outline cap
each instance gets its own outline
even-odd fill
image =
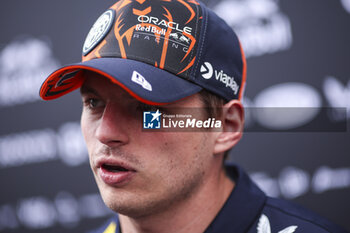
[[[85,79],[84,70],[96,72],[109,79],[114,83],[119,85],[135,98],[145,103],[159,105],[176,101],[205,89],[223,98],[227,101],[234,99],[241,99],[244,89],[246,73],[246,64],[244,54],[237,36],[229,26],[219,17],[198,0],[120,0],[101,15],[94,24],[87,36],[82,51],[82,62],[65,66],[52,73],[43,83],[40,90],[41,99],[48,100],[57,98],[81,87]]]

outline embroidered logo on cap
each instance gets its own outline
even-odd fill
[[[216,80],[220,82],[233,91],[235,95],[236,95],[239,89],[239,87],[233,76],[230,76],[227,74],[222,70],[219,71],[219,70],[214,69],[210,62],[204,62],[201,67],[200,70],[201,74],[203,78],[208,80],[212,78],[214,74]]]
[[[106,11],[99,17],[90,30],[86,39],[83,46],[83,55],[86,56],[107,34],[111,28],[113,24],[115,16],[115,11],[110,9]]]
[[[131,80],[136,83],[140,85],[145,89],[149,91],[152,91],[152,87],[150,83],[139,73],[136,71],[134,71],[132,75],[132,76]]]
[[[200,70],[203,78],[206,79],[210,79],[213,75],[213,69],[212,65],[208,62],[206,62],[201,66]]]

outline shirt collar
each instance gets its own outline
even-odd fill
[[[207,229],[204,233],[208,233],[221,232],[219,233],[233,232],[237,233],[242,232],[247,232],[250,227],[260,215],[263,208],[266,200],[266,196],[251,180],[248,176],[239,166],[232,164],[227,164],[226,169],[228,176],[235,181],[235,186],[233,190],[228,199],[221,210]]]

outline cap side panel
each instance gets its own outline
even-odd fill
[[[196,83],[205,89],[219,96],[227,101],[234,99],[239,99],[239,95],[241,88],[242,75],[243,71],[241,48],[237,37],[230,26],[229,26],[211,10],[207,8],[207,19],[203,19],[208,22],[202,26],[207,28],[203,33],[205,37],[202,46],[203,50],[199,51],[201,54],[196,67],[194,83]]]
[[[244,94],[246,83],[247,67],[246,59],[245,56],[241,43],[240,44],[240,50],[241,50],[243,66],[242,71],[242,78],[240,91],[239,96],[239,100],[242,100]]]

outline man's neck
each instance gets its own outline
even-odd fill
[[[234,187],[233,181],[228,178],[223,168],[219,173],[208,180],[206,182],[201,189],[193,195],[179,203],[175,203],[173,206],[169,206],[166,211],[150,216],[135,219],[119,214],[119,221],[120,219],[122,233],[161,233],[165,232],[170,233],[202,233],[210,224],[212,222],[223,206],[228,198]]]

